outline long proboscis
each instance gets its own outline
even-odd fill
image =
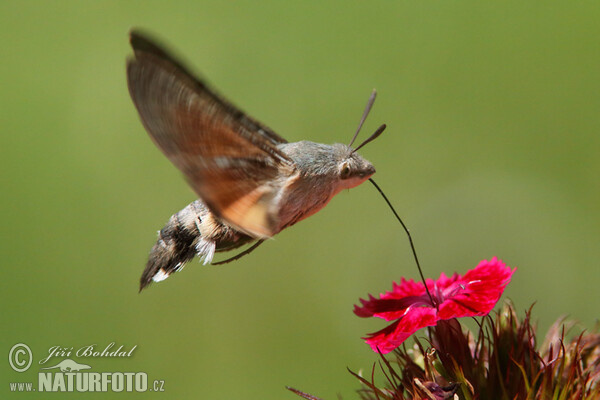
[[[396,218],[402,226],[408,237],[414,259],[416,263],[421,279],[424,285],[426,291],[429,297],[433,304],[437,307],[437,303],[436,303],[427,286],[425,278],[423,274],[414,244],[412,237],[409,230],[387,197],[382,190],[372,178],[369,178],[369,180],[374,186],[384,199]]]

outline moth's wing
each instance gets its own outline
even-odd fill
[[[277,144],[287,142],[268,128],[249,117],[209,89],[206,84],[191,75],[183,65],[146,37],[136,32],[131,32],[131,43],[136,57],[128,60],[127,73],[130,94],[146,129],[154,141],[172,163],[182,171],[192,187],[213,213],[237,228],[256,237],[268,237],[274,235],[277,224],[277,211],[273,200],[277,190],[274,184],[281,168],[292,168],[293,162],[277,148]]]

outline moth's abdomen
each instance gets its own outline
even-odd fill
[[[189,261],[197,254],[205,264],[212,262],[215,252],[229,250],[243,245],[254,239],[234,230],[217,219],[212,214],[200,200],[196,200],[170,218],[166,225],[159,231],[157,240],[150,252],[146,267],[140,279],[140,291],[152,282],[159,282],[166,279],[174,272],[180,271],[185,265]]]

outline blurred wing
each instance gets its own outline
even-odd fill
[[[135,58],[128,60],[127,73],[130,94],[146,129],[154,141],[172,163],[182,171],[192,187],[212,212],[237,228],[256,237],[271,237],[277,224],[277,211],[274,207],[273,200],[276,190],[271,183],[278,175],[280,167],[294,164],[287,156],[276,148],[276,144],[287,142],[265,126],[252,119],[213,92],[202,82],[195,78],[176,60],[147,38],[136,32],[131,32],[131,41]]]

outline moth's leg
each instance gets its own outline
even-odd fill
[[[210,264],[213,265],[220,265],[228,263],[237,260],[242,257],[250,253],[254,250],[260,245],[264,242],[264,238],[263,240],[259,240],[253,245],[244,251],[232,257],[225,260]]]

